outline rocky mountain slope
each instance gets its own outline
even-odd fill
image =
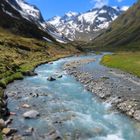
[[[116,19],[118,20],[115,20],[105,32],[94,40],[92,44],[92,46],[100,48],[116,49],[119,50],[117,49],[123,50],[121,49],[134,50],[140,50],[140,14],[140,1],[139,1],[131,7],[123,14]]]
[[[41,39],[43,38],[47,40],[48,41],[55,41],[55,40],[63,42],[65,41],[65,38],[61,35],[63,34],[58,33],[54,26],[53,28],[52,25],[45,23],[45,22],[38,8],[27,3],[23,0],[1,0],[0,3],[0,13],[2,21],[0,21],[0,26],[9,30],[17,34],[24,35],[32,37],[40,38]]]
[[[31,20],[39,22],[43,22],[44,21],[39,9],[35,6],[31,5],[30,5],[24,1],[22,0],[14,0],[10,1],[12,0],[7,0],[8,3],[18,11],[20,12],[23,17],[29,20]]]
[[[101,8],[96,8],[88,11],[84,13],[80,13],[70,12],[66,14],[62,17],[54,17],[51,19],[47,21],[49,23],[53,25],[57,28],[59,32],[63,33],[66,37],[73,41],[74,40],[85,41],[89,41],[91,40],[100,34],[103,30],[107,28],[111,22],[117,18],[123,11],[127,9],[127,7],[120,8],[118,7],[114,7],[104,6]]]

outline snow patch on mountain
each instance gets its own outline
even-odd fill
[[[49,23],[53,25],[57,28],[59,32],[63,34],[69,39],[73,41],[74,40],[86,40],[86,41],[94,39],[100,32],[108,27],[112,21],[116,19],[123,11],[127,9],[127,7],[121,7],[123,8],[116,7],[104,6],[100,8],[95,8],[88,11],[84,13],[79,13],[71,12],[67,13],[62,17],[58,16],[54,17],[53,18],[48,20],[47,23]]]
[[[40,20],[41,17],[42,19],[39,9],[36,9],[38,8],[32,5],[30,5],[26,3],[22,0],[14,0],[16,1],[19,6],[20,4],[21,9],[28,15],[26,16],[30,16],[37,20]]]
[[[22,17],[23,17],[28,20],[36,22],[42,22],[44,21],[40,11],[36,6],[32,5],[31,5],[27,3],[23,0],[7,0],[8,3],[22,15]]]
[[[63,42],[67,42],[67,41],[66,37],[65,39],[62,33],[58,32],[56,28],[53,25],[46,23],[42,16],[42,15],[40,11],[36,6],[32,5],[31,5],[27,3],[23,0],[6,0],[6,2],[20,14],[24,19],[29,21],[37,25],[39,29],[43,30],[45,32],[49,33],[56,41]],[[3,11],[7,14],[11,16],[13,16],[12,13],[11,13],[3,8]],[[44,38],[43,36],[42,38]],[[46,40],[47,42],[47,39]]]

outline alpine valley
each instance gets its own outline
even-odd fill
[[[42,16],[41,12],[36,6],[29,4],[29,0],[0,0],[0,140],[140,140],[140,0],[131,5],[126,1],[117,0],[122,7],[105,5],[82,13],[68,12],[61,17],[57,16],[47,20]],[[130,6],[123,6],[122,3],[128,4]],[[58,12],[55,8],[56,4],[51,7]],[[42,5],[43,1],[36,1]],[[96,0],[96,1],[101,2],[105,0]],[[51,4],[45,6],[50,8]]]

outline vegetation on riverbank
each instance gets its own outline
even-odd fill
[[[68,56],[75,53],[76,53],[80,52],[72,46],[67,44],[68,45],[65,45],[57,43],[50,43],[35,39],[36,38],[29,38],[16,35],[13,34],[6,30],[2,28],[0,28],[0,76],[0,101],[2,100],[3,92],[3,88],[5,88],[7,84],[15,80],[16,79],[22,79],[25,72],[31,71],[38,65],[46,62],[55,60],[62,57]]]
[[[0,140],[3,140],[2,135],[0,132]]]
[[[106,66],[114,68],[120,69],[127,72],[135,75],[139,77],[140,77],[140,52],[117,52],[119,53],[111,54],[113,55],[109,54],[104,56],[101,62],[103,64]]]

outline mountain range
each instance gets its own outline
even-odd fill
[[[56,16],[51,19],[50,19],[46,22],[49,23],[55,26],[59,32],[65,35],[69,40],[74,41],[88,41],[88,42],[95,38],[103,31],[108,28],[109,24],[113,21],[121,14],[126,10],[129,8],[127,7],[121,7],[123,8],[116,7],[104,6],[100,8],[93,8],[93,9],[83,13],[69,12],[67,13],[63,16],[62,17]]]
[[[43,39],[43,38],[48,41],[56,41],[65,42],[66,40],[67,39],[63,37],[62,34],[57,31],[55,27],[47,23],[46,23],[41,14],[40,10],[35,6],[31,5],[27,3],[23,0],[1,0],[0,3],[0,14],[3,21],[0,22],[0,25],[4,28],[6,28],[17,34],[26,35],[30,37],[34,37],[38,38]]]
[[[93,44],[93,46],[116,46],[128,44],[128,42],[135,42],[135,43],[139,41],[139,14],[140,16],[139,9],[139,1],[130,8],[126,7],[121,7],[123,8],[116,7],[104,6],[100,8],[95,8],[86,12],[82,13],[69,12],[62,17],[54,17],[46,21],[44,20],[40,11],[36,6],[28,4],[23,0],[0,0],[0,12],[1,18],[0,27],[8,30],[15,34],[24,36],[29,37],[34,37],[38,39],[43,39],[49,42],[55,42],[66,43],[69,41],[81,41],[92,42],[89,44]]]

